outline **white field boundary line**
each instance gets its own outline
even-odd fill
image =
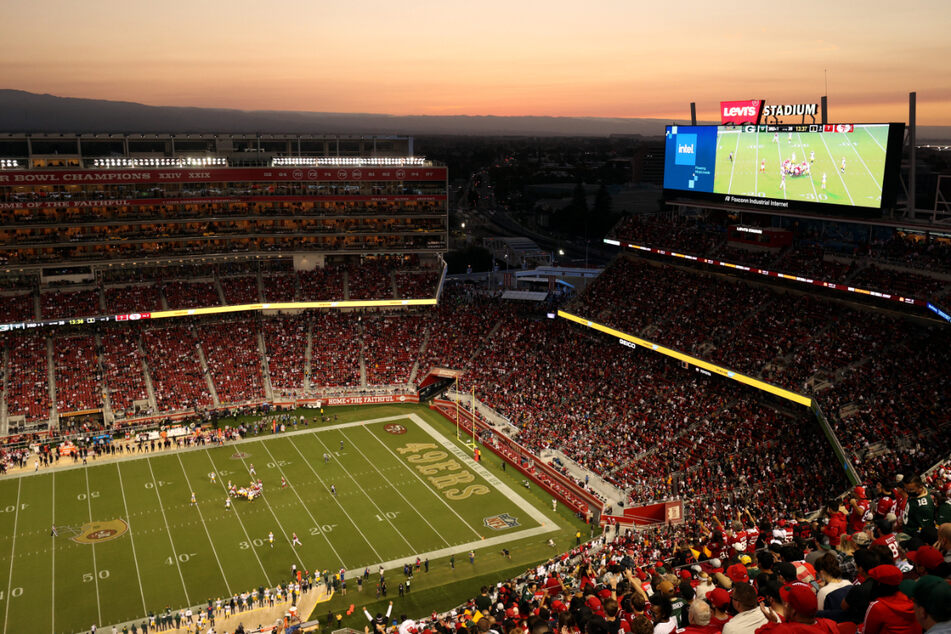
[[[357,481],[348,469],[339,464],[350,479],[367,499],[377,510],[382,518],[390,525],[393,530],[404,542],[409,548],[411,553],[415,552],[414,546],[406,538],[402,531],[396,528],[391,519],[387,517],[386,512],[381,509],[374,498],[369,495]],[[319,438],[315,434],[315,439],[322,445],[327,453],[331,453],[329,447]]]
[[[90,544],[92,552],[94,580],[96,591],[98,618],[98,622],[102,623],[101,603],[98,580],[99,580],[99,573],[96,558],[96,543]],[[91,505],[91,497],[89,483],[89,471],[85,470],[86,490],[86,497],[90,523],[94,522]]]
[[[242,520],[240,515],[237,511],[236,505],[232,504],[231,508],[248,542],[249,547],[252,551],[260,566],[269,587],[273,585],[269,576],[258,554],[255,546]],[[217,475],[218,469],[206,447],[206,454],[212,467]],[[226,498],[230,495],[221,477],[215,478],[220,484],[225,493]]]
[[[372,552],[379,559],[380,555],[360,528],[360,524],[354,520],[336,496],[332,496],[334,501],[351,523],[356,531],[361,537]],[[325,490],[329,490],[323,479],[313,467],[291,437],[290,443],[300,456],[302,460],[314,474],[318,481]],[[362,570],[358,571],[362,574]]]
[[[134,532],[129,514],[125,492],[119,464],[116,464],[117,474],[124,507],[126,522],[129,528],[128,531],[133,555],[142,602],[143,614],[147,614],[148,612],[144,595],[144,590],[141,578],[141,574],[134,542]]]
[[[222,563],[218,554],[206,523],[205,522],[199,505],[196,500],[195,506],[207,538],[210,544],[223,579],[228,590],[228,595],[234,596],[230,584],[224,571]],[[194,490],[191,485],[180,454],[178,454],[178,461],[190,492]]]
[[[156,495],[166,528],[166,533],[168,537],[177,569],[180,577],[187,604],[191,604],[187,588],[181,568],[177,553],[169,526],[168,521],[159,491],[159,487],[157,483],[151,463],[151,459],[146,459],[153,482],[153,489]]]
[[[444,505],[451,512],[481,540],[481,535],[450,505],[439,492],[435,490],[413,469],[401,458],[381,440],[378,436],[368,429],[368,433],[383,447],[400,462],[403,467],[411,473]],[[468,466],[466,461],[461,464]]]
[[[4,625],[3,632],[9,631],[7,627],[10,603],[12,602],[12,580],[15,552],[15,547],[19,512],[20,508],[20,500],[22,480],[18,482],[16,506],[16,511],[12,535],[12,541],[10,559],[10,564],[6,594],[6,603],[4,619]]]
[[[441,531],[437,530],[418,509],[418,507],[405,497],[399,489],[387,478],[383,474],[376,466],[373,461],[369,460],[359,447],[358,443],[351,443],[366,461],[377,473],[380,477],[382,481],[386,482],[409,506],[417,516],[421,518],[448,547],[452,545],[446,540]],[[397,458],[399,464],[408,470],[413,471],[406,466],[404,461]],[[438,498],[438,494],[432,491],[431,487],[425,487]],[[372,437],[377,438],[372,432],[366,430]],[[422,482],[422,480],[417,474],[417,478]],[[388,450],[390,448],[383,446]]]
[[[273,455],[265,442],[262,441],[262,446],[268,454],[281,475],[297,498],[303,508],[313,522],[315,526],[319,527],[320,523],[311,512],[309,507],[304,501],[291,481],[287,480],[283,470],[278,461]],[[346,569],[346,565],[342,558],[333,545],[326,533],[321,530],[320,532],[330,549],[334,554],[342,567]]]
[[[274,511],[267,499],[267,496],[262,494],[260,497],[264,502],[274,519],[280,533],[284,536],[287,543],[300,565],[302,570],[307,569],[296,548],[294,547],[290,537],[288,536],[283,524]],[[246,471],[248,471],[247,462],[245,458],[241,458],[241,461]]]
[[[77,470],[98,466],[114,462],[119,463],[146,459],[174,453],[198,452],[221,447],[235,446],[277,438],[304,435],[311,433],[356,427],[368,424],[401,420],[405,420],[410,414],[403,414],[375,419],[349,422],[325,426],[313,426],[298,430],[260,436],[246,436],[238,440],[227,441],[221,445],[214,443],[194,445],[189,447],[158,451],[126,456],[119,458],[109,458],[99,462],[92,461],[87,465],[77,464],[69,466],[58,466],[37,472],[25,470],[14,474],[4,474],[1,479],[16,479],[44,475],[54,470],[58,472]]]
[[[856,205],[843,178],[839,167],[838,167],[824,136],[824,134],[820,136],[831,162],[832,168],[831,168],[838,176],[852,205]]]

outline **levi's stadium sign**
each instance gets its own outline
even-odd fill
[[[818,114],[818,104],[814,103],[806,104],[786,104],[768,105],[764,106],[763,113],[765,117],[798,116],[802,116],[809,115],[814,116]]]
[[[765,100],[745,100],[741,101],[720,101],[721,119],[722,124],[743,124],[747,123],[758,124]]]

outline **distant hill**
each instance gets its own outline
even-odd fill
[[[246,111],[230,109],[153,106],[136,103],[63,97],[0,88],[0,132],[48,132],[81,133],[91,132],[220,133],[270,133],[443,135],[542,136],[590,136],[627,135],[662,136],[664,125],[677,122],[655,119],[600,118],[595,117],[493,116],[400,116],[381,114],[268,111]]]
[[[232,109],[153,106],[138,103],[53,96],[0,88],[0,132],[129,133],[293,133],[375,135],[568,136],[598,136],[621,135],[662,136],[663,126],[673,123],[684,124],[686,120],[672,120],[634,118],[519,116],[429,116],[419,115],[401,116],[381,114],[273,111],[247,111]],[[919,143],[951,140],[951,126],[918,126]]]

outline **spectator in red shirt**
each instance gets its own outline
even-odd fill
[[[922,628],[916,618],[912,601],[898,589],[903,577],[901,572],[895,565],[881,565],[869,570],[869,577],[875,581],[872,590],[872,601],[866,613],[863,625],[863,634],[921,634]]]
[[[870,508],[870,502],[867,497],[865,487],[863,486],[856,486],[853,491],[854,495],[849,501],[850,512],[848,519],[849,532],[853,533],[863,530],[865,526],[865,518]]]
[[[756,634],[839,634],[839,629],[835,622],[828,619],[816,618],[818,609],[817,598],[810,586],[800,583],[782,585],[779,591],[782,601],[785,615],[783,620],[771,609],[762,608],[769,621],[756,630]]]
[[[729,593],[724,588],[716,588],[706,594],[706,601],[711,605],[712,611],[710,625],[715,626],[717,631],[722,631],[723,627],[730,621],[731,615],[728,611],[731,605],[732,600]]]
[[[841,535],[847,532],[847,524],[846,517],[841,511],[837,501],[832,501],[827,506],[826,512],[828,519],[828,524],[822,528],[822,533],[828,537],[830,546],[834,548],[838,547]]]

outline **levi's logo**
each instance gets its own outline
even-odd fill
[[[723,117],[734,117],[738,116],[755,117],[758,109],[750,105],[745,107],[731,107],[723,109]]]

